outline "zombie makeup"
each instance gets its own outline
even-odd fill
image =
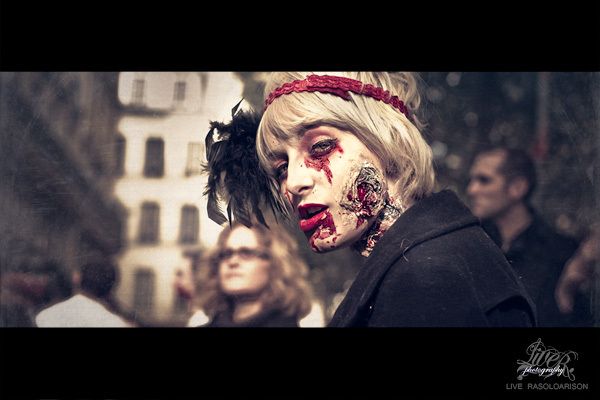
[[[369,163],[363,163],[355,180],[350,183],[345,191],[347,193],[340,203],[342,207],[354,213],[356,217],[356,230],[371,217],[378,216],[375,222],[370,228],[353,247],[359,251],[363,256],[368,257],[372,251],[379,238],[383,235],[402,213],[401,209],[391,205],[392,201],[388,197],[387,189],[385,187],[383,176],[379,170]]]
[[[357,176],[355,180],[348,182],[343,191],[343,196],[340,202],[341,207],[355,214],[357,219],[356,224],[357,229],[369,218],[377,214],[381,209],[385,201],[384,182],[382,174],[371,163],[365,162],[361,165]]]
[[[343,153],[343,149],[339,145],[337,139],[331,138],[320,140],[310,146],[309,152],[309,157],[305,157],[304,162],[306,167],[314,169],[317,171],[323,171],[329,183],[332,184],[332,173],[330,167],[330,163],[329,156],[336,151]]]
[[[299,228],[305,233],[313,252],[326,252],[339,248],[353,245],[362,240],[390,201],[385,176],[376,156],[351,132],[342,130],[336,127],[323,125],[306,130],[295,139],[287,141],[274,141],[270,149],[273,155],[272,170],[280,186],[280,192],[297,212]],[[385,222],[391,220],[387,216],[377,228],[382,232],[386,229]],[[374,242],[376,237],[369,241]]]
[[[309,243],[314,252],[318,252],[321,250],[317,245],[318,242],[335,243],[337,239],[337,231],[333,217],[330,211],[324,206],[318,205],[308,205],[299,207],[301,216],[305,215],[307,218],[300,221],[300,229],[306,233],[308,233],[315,230],[309,238]],[[312,212],[311,210],[316,208],[320,209],[316,213],[309,217]]]
[[[370,255],[378,241],[400,216],[404,212],[404,207],[398,208],[386,201],[383,211],[378,216],[375,222],[360,240],[354,244],[353,248],[359,252],[362,256],[367,257]]]
[[[337,241],[342,235],[347,241],[354,237],[359,240],[363,232],[369,226],[364,222],[372,221],[374,216],[378,215],[384,207],[387,194],[385,182],[382,174],[374,165],[367,161],[359,162],[354,161],[349,170],[349,178],[344,182],[338,195],[337,204],[329,208],[325,205],[313,204],[304,205],[298,208],[302,219],[299,225],[303,231],[308,232],[316,229],[309,239],[310,245],[314,251],[323,251],[338,247]]]
[[[330,184],[332,184],[333,174],[330,167],[330,157],[336,152],[343,154],[344,152],[337,139],[324,135],[317,130],[315,131],[310,131],[301,139],[300,146],[305,155],[303,159],[303,163],[306,167],[320,172],[322,171]],[[282,160],[278,162],[273,166],[274,176],[279,183],[286,181],[288,169],[288,162]],[[291,204],[292,200],[290,192],[285,190],[284,195]]]

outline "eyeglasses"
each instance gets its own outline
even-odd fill
[[[217,255],[217,260],[222,261],[229,259],[235,255],[237,255],[243,260],[249,260],[254,258],[269,259],[270,257],[269,253],[262,250],[244,247],[242,247],[234,250],[230,248],[221,250]]]

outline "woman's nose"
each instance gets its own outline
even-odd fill
[[[314,181],[310,170],[305,166],[303,161],[297,161],[299,162],[289,163],[288,165],[287,178],[286,182],[287,190],[294,195],[298,196],[302,196],[311,191],[314,185]]]
[[[237,253],[233,253],[226,261],[226,264],[227,268],[232,269],[239,267],[239,257]]]

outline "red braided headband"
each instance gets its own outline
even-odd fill
[[[389,91],[374,86],[370,84],[364,84],[360,81],[344,77],[324,75],[310,75],[303,80],[297,80],[284,84],[271,92],[265,101],[265,110],[278,96],[289,94],[293,92],[317,92],[333,94],[346,100],[350,100],[350,92],[367,96],[391,105],[404,114],[408,119],[412,121],[409,109],[405,106],[404,102],[396,96],[391,96]]]

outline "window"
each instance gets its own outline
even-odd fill
[[[198,239],[199,223],[199,215],[198,208],[191,205],[187,205],[182,208],[181,214],[180,229],[180,243],[186,244],[190,244],[197,243]]]
[[[203,151],[203,147],[202,143],[196,142],[188,143],[187,163],[185,172],[186,176],[200,174],[202,171]]]
[[[134,281],[134,299],[133,303],[135,312],[145,315],[152,313],[154,305],[155,275],[153,271],[146,268],[136,270]]]
[[[146,141],[146,151],[145,156],[144,175],[147,177],[159,177],[163,176],[164,172],[164,141],[159,138],[151,138]]]
[[[124,170],[126,145],[126,141],[124,137],[120,134],[116,136],[115,145],[115,167],[114,171],[116,176],[120,176],[124,175]]]
[[[132,103],[135,105],[142,105],[144,104],[145,90],[145,80],[141,79],[136,79],[133,81],[132,96]]]
[[[142,205],[140,223],[139,242],[147,244],[153,243],[157,243],[159,239],[160,217],[160,212],[159,205],[154,202],[144,202]]]
[[[204,108],[207,93],[208,83],[208,74],[205,72],[199,74],[200,82],[200,108]]]
[[[203,94],[204,95],[206,93],[208,84],[208,74],[206,73],[200,73],[200,79],[201,91]]]
[[[173,100],[177,103],[183,102],[185,100],[186,88],[186,82],[184,81],[177,81],[175,83]]]

